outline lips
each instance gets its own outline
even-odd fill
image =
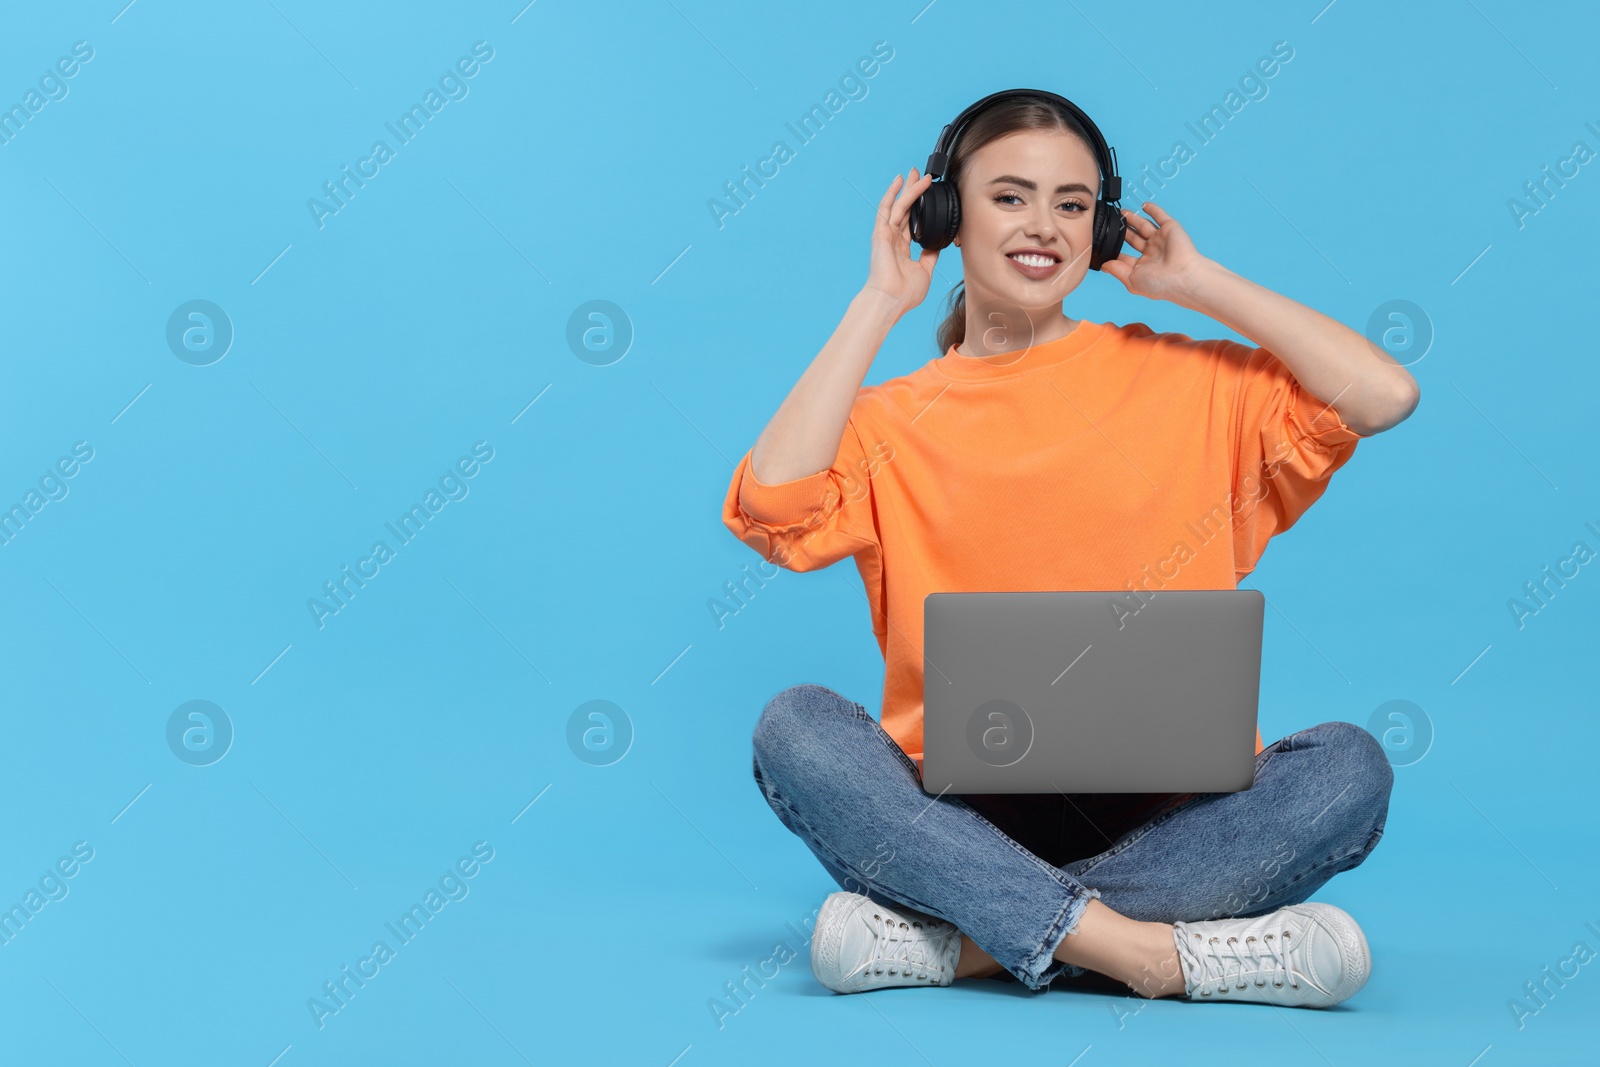
[[[1008,253],[1007,257],[1021,274],[1031,279],[1040,280],[1050,277],[1060,265],[1061,259],[1053,253],[1031,249]]]

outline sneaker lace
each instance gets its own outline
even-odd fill
[[[875,975],[885,974],[885,964],[889,975],[898,974],[921,981],[929,980],[930,972],[942,977],[945,967],[928,936],[929,932],[921,921],[915,920],[908,922],[873,913],[876,935],[873,951],[867,965]]]
[[[1299,989],[1297,977],[1287,961],[1289,930],[1283,930],[1279,939],[1273,932],[1260,937],[1250,935],[1241,940],[1234,935],[1226,938],[1210,937],[1195,954],[1202,964],[1203,976],[1197,984],[1197,992],[1203,997],[1226,993],[1230,988],[1245,989],[1247,978],[1257,987],[1264,987],[1269,980],[1276,987],[1282,987],[1286,981],[1290,988]]]

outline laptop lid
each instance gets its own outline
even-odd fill
[[[929,793],[1024,793],[1235,792],[1253,785],[1264,597],[1257,590],[1163,590],[1138,596],[1125,591],[956,592],[928,594],[924,606],[924,789]]]

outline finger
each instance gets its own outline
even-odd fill
[[[1119,257],[1114,260],[1108,261],[1102,265],[1102,272],[1111,276],[1121,283],[1129,292],[1133,292],[1131,281],[1133,266],[1128,257]]]
[[[890,209],[901,180],[901,176],[897,175],[890,185],[878,204],[877,216],[880,221],[888,218]]]
[[[901,189],[897,198],[896,207],[901,203],[907,203],[918,198],[931,182],[932,179],[925,175],[919,175],[916,168],[912,168],[909,180]]]
[[[903,174],[897,174],[890,184],[883,199],[884,203],[891,203],[903,184],[905,179]]]
[[[897,198],[897,204],[915,199],[920,194],[914,190],[920,177],[917,167],[912,167],[908,173],[906,182],[902,187]]]
[[[933,182],[928,175],[924,175],[903,188],[902,194],[894,205],[890,215],[890,227],[898,227],[907,220],[911,206]]]
[[[1163,224],[1172,220],[1170,215],[1166,212],[1158,205],[1153,202],[1146,202],[1141,205],[1147,213],[1159,224]]]
[[[1144,237],[1148,236],[1147,230],[1154,232],[1154,225],[1130,209],[1123,208],[1122,212],[1127,225],[1128,234]]]
[[[1113,266],[1117,267],[1117,275],[1126,280],[1128,274],[1142,258],[1142,256],[1136,257],[1124,251],[1112,260],[1108,261],[1102,265],[1102,269]]]

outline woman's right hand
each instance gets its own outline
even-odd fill
[[[869,276],[864,288],[881,295],[891,302],[897,317],[921,303],[930,288],[932,273],[939,254],[937,250],[922,249],[918,259],[910,259],[911,240],[909,215],[911,206],[933,182],[932,177],[921,175],[913,166],[908,184],[903,176],[897,175],[878,205],[872,237]]]

